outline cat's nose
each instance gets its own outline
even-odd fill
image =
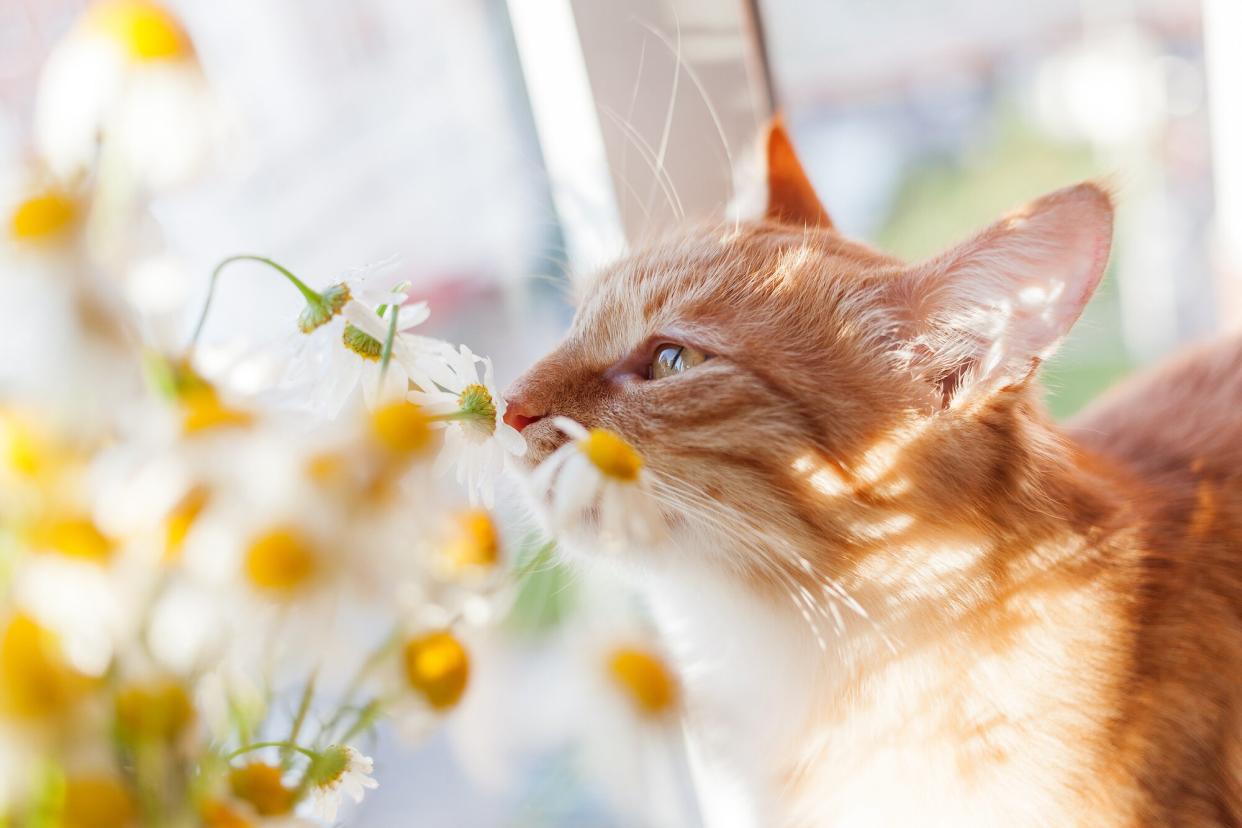
[[[519,398],[513,397],[506,397],[506,410],[502,420],[520,433],[528,426],[544,417],[545,413],[539,413],[532,407]]]

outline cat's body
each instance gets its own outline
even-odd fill
[[[1111,204],[1102,190],[1088,184],[1041,199],[940,258],[914,267],[843,238],[832,229],[778,129],[771,134],[769,217],[747,225],[690,234],[617,266],[594,284],[565,343],[515,385],[510,398],[537,461],[564,439],[541,417],[556,413],[619,431],[642,452],[669,525],[670,542],[630,556],[681,669],[709,825],[1242,825],[1242,353],[1242,341],[1223,344],[1117,392],[1063,433],[1039,405],[1034,370],[1074,321],[1102,274],[1111,230]],[[640,374],[661,343],[683,343],[701,358],[675,376]],[[589,547],[592,525],[568,540]]]
[[[884,625],[896,652],[872,642],[857,647],[870,655],[852,663],[832,636],[825,654],[797,608],[755,599],[728,581],[673,567],[641,578],[679,662],[690,666],[686,678],[709,825],[1235,825],[1242,814],[1242,348],[1237,337],[1191,353],[1118,389],[1068,426],[1065,449],[1080,467],[1073,474],[1086,484],[1084,518],[1098,535],[1084,556],[1079,533],[1066,532],[1072,565],[1039,572],[1048,583],[992,584],[948,614],[933,604],[925,616]],[[1048,550],[1011,548],[1004,554],[1011,565],[1024,556],[1048,557]],[[1023,612],[1039,613],[1034,630],[1024,631]],[[927,558],[956,554],[957,549],[927,549]]]

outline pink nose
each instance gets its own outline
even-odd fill
[[[504,422],[512,427],[520,433],[528,426],[544,417],[544,414],[535,412],[532,408],[525,405],[521,399],[506,399],[507,407],[503,418]]]

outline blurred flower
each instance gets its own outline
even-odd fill
[[[86,25],[103,35],[108,37],[134,61],[148,61],[187,58],[192,54],[191,44],[175,19],[161,6],[142,0],[110,0],[96,4],[88,13],[85,19]]]
[[[94,828],[98,826],[108,826],[112,828],[127,828],[138,825],[138,805],[128,788],[118,776],[93,773],[81,775],[72,775],[65,781],[64,800],[60,824],[70,828]]]
[[[374,410],[370,417],[371,433],[376,442],[394,456],[403,458],[421,453],[431,442],[430,422],[420,407],[399,398],[394,401],[383,404]]]
[[[482,509],[472,508],[458,514],[453,522],[453,527],[446,553],[447,560],[452,568],[459,571],[465,569],[486,569],[494,566],[500,561],[500,540],[497,528],[490,514]]]
[[[335,418],[360,385],[367,405],[371,408],[404,396],[410,380],[409,368],[432,341],[409,333],[426,320],[430,313],[426,303],[404,304],[407,297],[402,288],[386,288],[374,283],[367,272],[331,286],[318,294],[319,300],[309,303],[299,318],[299,326],[305,336],[295,343],[290,366],[282,382],[287,399],[309,404],[312,412],[330,419]],[[386,367],[381,363],[393,313],[397,315],[397,326],[393,334],[392,356]]]
[[[9,221],[9,233],[12,240],[21,243],[41,243],[63,238],[81,217],[81,209],[78,201],[67,193],[57,188],[49,188],[29,196],[13,208]]]
[[[371,777],[373,761],[349,746],[331,745],[323,751],[311,768],[311,781],[315,803],[314,814],[329,822],[335,821],[342,794],[349,795],[355,803],[361,803],[366,791],[377,788],[379,783]]]
[[[644,649],[632,646],[618,646],[607,657],[607,669],[616,686],[629,700],[640,715],[656,718],[665,715],[675,710],[678,698],[676,681],[660,657]]]
[[[641,457],[626,441],[614,432],[600,428],[588,430],[568,418],[557,417],[553,424],[573,439],[544,460],[531,477],[531,483],[542,502],[550,505],[550,517],[554,530],[576,529],[584,520],[591,520],[602,539],[615,542],[651,543],[659,540],[664,531],[662,518],[657,503],[646,488]]]
[[[207,155],[218,117],[194,56],[192,45],[177,21],[162,6],[143,0],[108,0],[92,5],[48,57],[41,80],[35,115],[35,146],[55,174],[68,181],[97,168],[109,154],[124,167],[125,174],[159,190],[185,180]]]
[[[278,766],[256,761],[231,769],[228,778],[230,789],[233,795],[250,806],[260,816],[279,816],[291,813],[296,802],[295,790],[284,783],[284,771]]]
[[[578,734],[579,758],[583,771],[625,824],[672,826],[691,824],[694,807],[686,795],[689,789],[681,719],[680,683],[648,625],[627,596],[605,595],[600,590],[616,593],[616,586],[600,578],[588,585],[602,609],[580,621],[581,628],[575,632],[578,669],[583,671],[584,708]]]
[[[466,487],[472,502],[480,500],[490,508],[494,502],[495,480],[508,466],[511,457],[522,456],[526,450],[525,441],[517,431],[503,421],[506,403],[496,386],[491,360],[476,356],[463,344],[458,351],[448,350],[418,360],[413,379],[419,390],[409,392],[409,399],[421,405],[446,431],[445,445],[435,467],[439,473],[454,465],[457,469],[457,480]],[[478,364],[483,364],[483,378],[478,377]]]
[[[470,672],[469,656],[464,646],[452,633],[446,630],[437,630],[406,640],[402,648],[402,660],[406,682],[433,710],[443,712],[456,706],[464,694],[468,684]]]
[[[0,714],[25,719],[65,716],[73,705],[85,697],[95,687],[91,679],[75,670],[67,663],[57,635],[27,615],[19,614],[9,618],[0,634]]]
[[[27,171],[22,177],[30,180],[16,192],[0,195],[0,270],[7,307],[21,310],[9,314],[0,330],[0,353],[21,354],[21,358],[0,362],[0,384],[10,399],[20,396],[83,411],[86,405],[91,415],[80,420],[97,421],[117,400],[133,390],[132,364],[127,362],[130,352],[129,311],[119,293],[110,288],[87,257],[81,231],[89,209],[89,199],[73,189],[46,182],[45,175]]]
[[[118,734],[124,741],[135,744],[149,742],[167,744],[175,742],[195,720],[195,711],[190,697],[180,682],[169,677],[143,683],[132,683],[120,688],[116,694],[115,711]]]

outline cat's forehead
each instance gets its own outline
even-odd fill
[[[726,325],[741,316],[753,320],[782,315],[786,309],[825,310],[828,299],[863,274],[901,263],[831,232],[764,225],[749,228],[699,231],[647,249],[599,273],[583,293],[569,339],[600,356],[615,360],[648,336],[705,324]]]

